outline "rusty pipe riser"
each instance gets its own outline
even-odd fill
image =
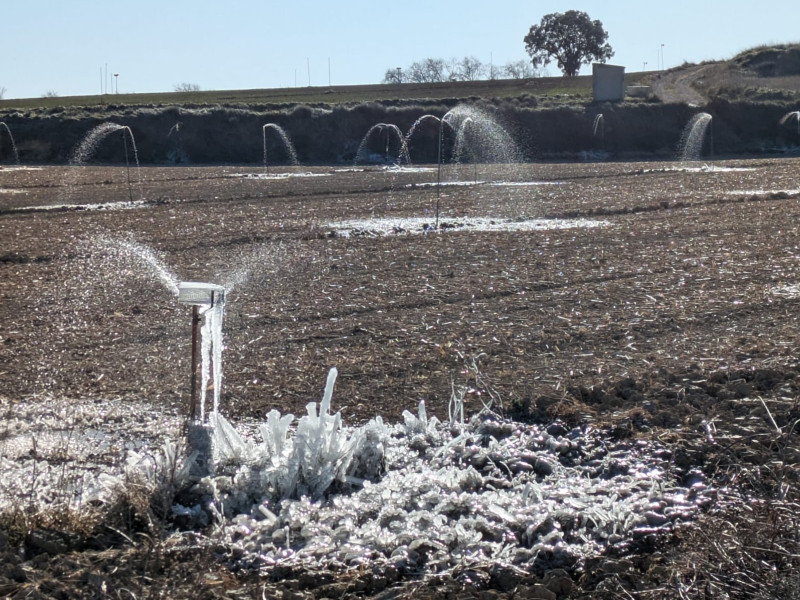
[[[192,310],[192,341],[191,364],[190,416],[193,421],[197,419],[197,409],[199,400],[197,392],[198,366],[197,355],[198,357],[199,327],[200,321],[199,306],[195,305]]]

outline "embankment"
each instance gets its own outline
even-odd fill
[[[376,123],[393,123],[406,132],[422,114],[441,116],[458,104],[471,104],[491,114],[517,141],[526,160],[577,159],[598,153],[607,158],[664,158],[674,156],[683,129],[693,114],[703,109],[714,117],[704,154],[729,155],[795,151],[800,143],[800,130],[795,126],[780,126],[780,117],[798,107],[784,103],[733,103],[718,101],[700,109],[681,104],[637,103],[576,105],[552,108],[538,108],[534,97],[497,100],[457,100],[373,102],[351,105],[229,106],[106,106],[98,109],[64,108],[0,113],[0,117],[14,134],[22,163],[67,163],[71,151],[92,128],[107,121],[129,126],[133,132],[141,164],[263,164],[262,126],[272,122],[283,128],[295,145],[300,164],[336,164],[352,162],[364,134]],[[437,129],[431,120],[415,133],[410,155],[414,163],[436,162]],[[125,146],[119,141],[103,140],[93,153],[93,162],[124,162]],[[276,139],[267,139],[270,164],[288,160]],[[4,142],[0,148],[0,162],[9,163],[10,145]],[[383,154],[386,142],[376,139],[374,153]],[[593,125],[598,114],[603,114],[602,127],[595,131]]]

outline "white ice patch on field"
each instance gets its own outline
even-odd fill
[[[765,195],[780,194],[793,195],[800,194],[800,188],[796,189],[761,189],[739,190],[733,190],[726,192],[727,195],[744,196],[750,196],[754,195],[758,196]]]
[[[49,397],[30,397],[16,403],[0,397],[0,407],[3,415],[0,430],[0,511],[18,507],[22,501],[31,509],[54,510],[66,507],[78,509],[83,505],[83,495],[94,483],[99,473],[118,474],[127,451],[155,452],[168,440],[181,438],[182,418],[169,410],[155,408],[150,404],[131,400],[91,399],[60,399]]]
[[[445,424],[427,416],[422,404],[416,416],[406,411],[403,424],[388,426],[378,419],[359,429],[343,428],[339,414],[330,415],[324,400],[318,414],[313,402],[292,436],[288,435],[290,418],[273,413],[261,430],[261,440],[225,431],[229,443],[217,462],[216,473],[201,480],[196,492],[220,524],[217,536],[230,546],[240,565],[249,569],[269,568],[277,564],[321,568],[352,568],[361,565],[392,566],[402,572],[445,572],[495,564],[511,564],[524,570],[573,566],[612,547],[622,549],[641,537],[665,531],[692,516],[711,500],[699,474],[688,489],[679,486],[670,471],[669,453],[651,441],[611,441],[587,427],[523,425],[484,412],[460,429],[457,423]],[[182,515],[192,507],[175,507]],[[224,430],[232,427],[221,420]]]
[[[437,171],[437,167],[425,167],[403,166],[392,166],[387,168],[387,170],[397,173],[428,173]]]
[[[25,212],[41,212],[64,211],[104,211],[127,210],[135,209],[146,205],[148,203],[142,199],[135,201],[117,201],[100,203],[84,204],[77,204],[65,203],[49,205],[31,206],[21,207],[14,209],[14,211]]]
[[[778,286],[771,288],[770,292],[774,295],[783,297],[792,298],[796,298],[800,297],[800,284],[790,284]]]
[[[642,169],[640,173],[662,173],[675,172],[698,173],[715,173],[744,172],[753,171],[757,169],[750,167],[730,167],[715,165],[701,165],[697,166],[677,165],[677,166],[658,168],[646,169]]]
[[[542,186],[559,185],[563,185],[563,182],[557,181],[527,181],[523,182],[493,182],[488,185],[502,187],[531,187]]]
[[[330,176],[330,173],[295,172],[285,172],[281,173],[235,173],[227,175],[226,177],[263,180],[280,180],[294,178],[302,178],[325,177]]]
[[[439,186],[444,187],[466,187],[479,185],[483,185],[487,182],[475,180],[477,181],[453,181],[431,182],[425,182],[411,183],[404,186],[407,188],[430,187],[435,187]]]
[[[517,220],[483,217],[441,217],[439,225],[441,231],[531,231],[605,227],[610,225],[610,221],[591,219],[543,219]],[[326,224],[341,235],[348,236],[374,236],[378,235],[428,233],[436,231],[433,217],[399,217],[397,218],[376,218],[336,221]]]

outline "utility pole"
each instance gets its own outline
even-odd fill
[[[310,58],[307,57],[307,66],[308,82],[308,86],[311,87],[310,70]]]

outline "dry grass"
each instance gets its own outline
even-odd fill
[[[241,105],[332,104],[361,103],[372,101],[397,101],[427,99],[500,98],[528,95],[556,99],[565,103],[590,101],[592,90],[591,76],[572,77],[549,77],[526,79],[508,79],[422,84],[385,84],[238,90],[224,90],[106,95],[71,96],[48,98],[10,99],[0,100],[0,113],[11,110],[81,106],[106,106],[183,105],[188,107],[202,105]],[[627,85],[637,85],[643,74],[631,73],[626,76]]]

